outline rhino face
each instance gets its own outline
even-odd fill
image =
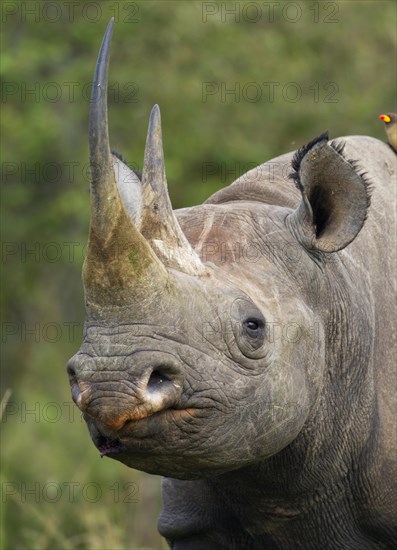
[[[150,118],[142,181],[110,152],[107,123],[107,70],[113,22],[109,23],[97,62],[93,88],[102,92],[90,109],[90,152],[93,171],[91,194],[91,221],[87,255],[83,272],[87,316],[83,343],[78,353],[67,363],[73,399],[84,414],[92,439],[101,453],[140,470],[182,479],[193,479],[224,472],[268,458],[296,439],[317,401],[324,368],[324,330],[316,310],[322,283],[322,266],[317,254],[342,248],[359,232],[365,217],[368,196],[362,182],[351,183],[353,170],[346,162],[338,171],[349,170],[349,178],[343,181],[344,190],[351,184],[355,192],[341,209],[332,204],[339,189],[321,194],[318,161],[326,159],[321,174],[331,170],[338,152],[328,145],[323,137],[294,159],[303,201],[297,210],[257,203],[249,210],[243,205],[214,206],[209,203],[180,214],[183,231],[169,200],[165,175],[159,109],[155,105]],[[236,261],[227,266],[218,257],[204,263],[197,253],[204,240],[233,242],[237,234],[248,243],[272,235],[273,253],[248,267]],[[290,262],[283,245],[292,239],[301,250],[300,261]],[[340,219],[351,219],[341,230]],[[223,222],[215,222],[218,214]]]
[[[291,277],[299,277],[285,262],[285,255],[280,253],[279,261],[268,260],[267,264],[254,265],[249,279],[242,282],[238,273],[228,273],[215,263],[199,277],[168,268],[166,284],[155,291],[136,296],[134,287],[124,294],[124,305],[98,305],[98,294],[93,304],[88,303],[84,342],[78,354],[70,360],[68,368],[74,399],[83,412],[92,438],[100,452],[132,467],[153,473],[188,479],[219,473],[266,458],[289,444],[299,433],[316,399],[322,372],[322,356],[313,309],[307,305]],[[292,237],[284,223],[285,214],[281,211],[267,221],[274,233],[278,225],[280,240]],[[242,220],[238,228],[250,238],[250,219]],[[308,258],[315,279],[317,266]],[[266,288],[266,292],[257,292],[261,286]]]
[[[235,468],[268,457],[281,449],[296,437],[307,417],[316,392],[321,367],[313,356],[311,311],[300,304],[292,291],[285,288],[285,303],[279,303],[280,279],[274,278],[275,289],[269,284],[265,297],[258,302],[230,282],[220,280],[214,275],[203,280],[176,272],[169,274],[173,291],[165,295],[151,297],[145,302],[125,310],[106,312],[103,319],[88,317],[83,345],[68,367],[74,399],[83,411],[93,440],[101,453],[148,472],[190,479]],[[306,331],[297,338],[293,332],[286,337],[277,332],[287,317],[291,320],[290,327]],[[113,313],[113,322],[108,321]]]

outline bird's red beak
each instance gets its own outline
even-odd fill
[[[390,122],[391,120],[391,119],[388,115],[382,114],[380,116],[379,114],[379,119],[385,122]]]

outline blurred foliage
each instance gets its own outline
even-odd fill
[[[331,2],[284,2],[274,3],[274,18],[264,2],[225,2],[161,1],[133,2],[2,2],[2,109],[1,121],[3,274],[2,295],[2,391],[13,390],[2,423],[2,549],[82,548],[86,549],[165,548],[154,526],[160,507],[160,479],[131,470],[109,460],[100,461],[77,411],[72,408],[64,365],[80,344],[83,315],[83,294],[80,276],[89,218],[87,129],[90,85],[100,41],[109,17],[117,15],[111,55],[109,107],[111,144],[135,167],[141,167],[148,115],[154,102],[161,105],[167,172],[171,197],[175,208],[197,204],[253,166],[294,149],[328,128],[331,137],[349,134],[368,134],[384,140],[383,124],[376,117],[381,112],[396,111],[396,4],[392,1],[353,1]],[[103,495],[96,503],[84,491],[88,482],[100,487]],[[138,484],[138,503],[127,503],[127,483]],[[67,483],[77,482],[74,498],[69,498]],[[115,483],[120,490],[120,502],[115,502]],[[26,494],[26,490],[38,488],[39,495]]]

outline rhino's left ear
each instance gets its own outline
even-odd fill
[[[328,134],[324,133],[296,152],[292,162],[293,172],[290,176],[295,182],[302,195],[302,200],[299,207],[289,217],[290,227],[302,245],[309,249],[325,252],[336,252],[347,246],[358,235],[365,221],[370,201],[368,184],[353,162],[346,160],[343,155],[343,146],[337,145],[333,142],[328,143]]]

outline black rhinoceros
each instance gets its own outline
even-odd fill
[[[82,347],[67,365],[74,401],[83,412],[92,438],[100,453],[143,471],[166,476],[163,486],[164,507],[157,527],[173,549],[215,550],[248,549],[372,549],[397,548],[395,312],[393,308],[395,191],[396,156],[387,145],[371,137],[353,136],[329,141],[325,133],[295,153],[287,153],[251,171],[201,205],[172,212],[165,176],[159,110],[156,105],[151,113],[141,180],[109,148],[107,113],[107,74],[112,21],[103,40],[95,73],[90,118],[90,152],[92,169],[92,209],[88,248],[83,273],[87,316]]]

